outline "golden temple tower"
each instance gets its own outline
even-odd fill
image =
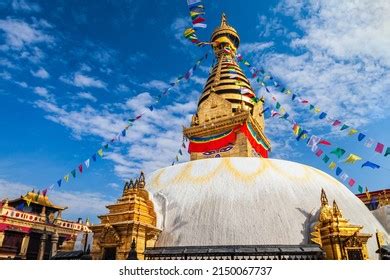
[[[122,195],[115,204],[106,206],[109,210],[108,214],[99,216],[101,223],[91,227],[94,234],[92,250],[93,259],[114,259],[123,260],[129,257],[130,250],[132,249],[132,253],[136,254],[137,259],[143,259],[145,247],[153,247],[160,231],[156,226],[157,220],[152,201],[149,198],[149,194],[145,187],[145,180],[143,172],[135,182],[126,182],[124,188]]]
[[[216,62],[209,76],[199,100],[197,112],[193,117],[190,128],[184,128],[184,135],[190,140],[189,151],[191,155],[191,160],[214,157],[268,157],[268,152],[271,148],[270,143],[264,133],[264,118],[261,114],[263,109],[263,104],[256,96],[248,80],[235,59],[240,40],[237,31],[227,23],[226,17],[223,13],[220,26],[212,33],[211,40]]]
[[[373,235],[360,232],[363,226],[350,224],[347,219],[344,218],[335,200],[333,202],[333,206],[330,206],[324,190],[321,191],[321,205],[318,222],[316,224],[311,234],[313,237],[311,240],[322,248],[325,253],[327,259],[340,260],[347,259],[351,260],[368,259],[367,241]]]

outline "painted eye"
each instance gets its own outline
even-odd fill
[[[217,152],[213,150],[212,151],[204,152],[203,155],[211,155]]]
[[[232,149],[234,147],[230,145],[225,147],[224,147],[219,150],[219,152],[226,152]]]
[[[220,158],[222,156],[220,154],[216,154],[215,157],[216,158]]]

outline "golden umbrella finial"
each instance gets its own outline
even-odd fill
[[[227,25],[227,18],[225,13],[222,13],[221,20],[221,25],[220,26],[222,27]]]

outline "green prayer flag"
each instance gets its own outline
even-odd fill
[[[330,158],[326,155],[323,157],[323,162],[326,163],[328,162]]]
[[[358,187],[358,189],[359,193],[363,193],[363,188],[360,184]]]
[[[76,173],[75,169],[71,171],[72,176],[75,178],[76,177]]]
[[[345,150],[340,148],[336,148],[336,149],[330,152],[330,153],[335,155],[339,158],[340,158],[344,155],[346,151]]]
[[[276,104],[276,109],[278,109],[282,106],[281,105],[278,101]]]
[[[309,109],[312,110],[314,109],[314,105],[309,105]]]
[[[344,130],[348,128],[349,126],[344,124],[340,129],[340,130]]]
[[[390,154],[390,147],[387,147],[386,151],[384,155],[385,157]]]

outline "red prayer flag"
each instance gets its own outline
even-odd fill
[[[319,143],[320,144],[326,145],[330,145],[332,144],[328,141],[324,139],[321,139]]]
[[[317,158],[318,157],[322,155],[323,153],[324,152],[320,149],[318,149],[316,153]]]
[[[80,172],[81,174],[83,170],[83,167],[81,163],[78,168]]]
[[[305,104],[310,103],[306,100],[302,100],[301,103]]]
[[[42,191],[42,195],[45,196],[46,196],[47,192],[47,189],[46,189]]]
[[[199,17],[192,21],[193,24],[201,23],[205,21],[205,19],[201,17]]]
[[[333,126],[337,126],[341,124],[342,123],[338,120],[336,120],[333,122]]]
[[[351,178],[349,181],[348,185],[349,183],[349,187],[350,185],[351,187],[355,184],[355,180]]]
[[[375,149],[376,152],[381,153],[383,152],[384,146],[383,144],[378,142]]]

